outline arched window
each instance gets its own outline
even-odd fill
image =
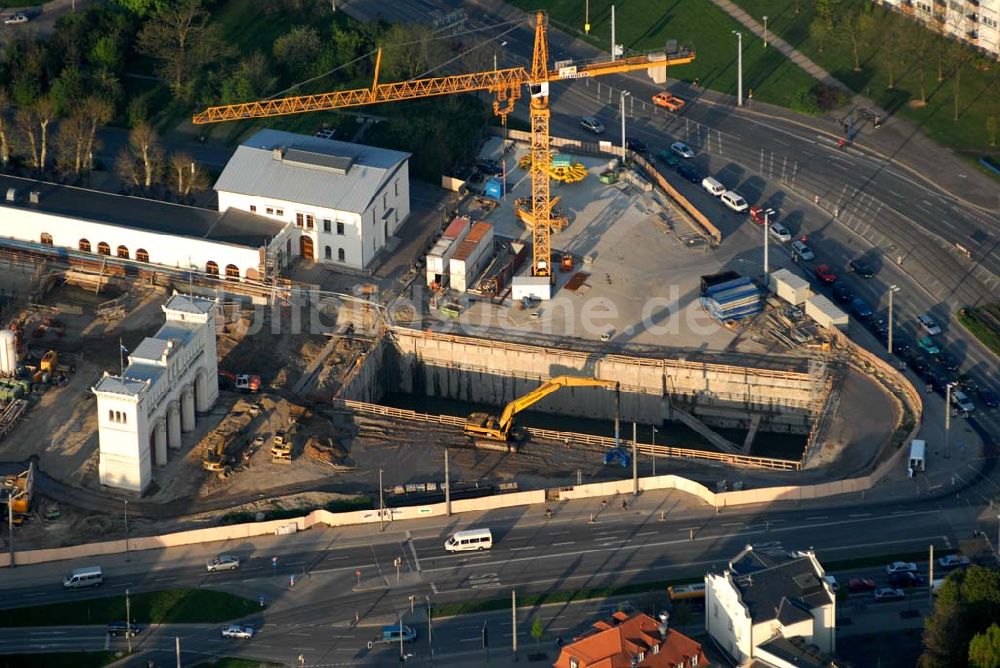
[[[53,244],[53,239],[50,233],[41,233],[40,238],[40,244],[52,246]]]
[[[121,415],[121,420],[123,424],[127,424],[127,414],[123,412]]]
[[[129,259],[130,256],[127,247],[121,245],[117,247],[117,257],[125,259]]]
[[[109,410],[109,414],[108,419],[113,422],[114,420],[114,412],[113,410]]]
[[[217,263],[213,261],[208,261],[206,264],[206,274],[214,276],[219,276],[219,268]]]
[[[98,253],[104,255],[111,255],[110,245],[103,241],[98,243]]]
[[[240,278],[240,272],[239,268],[235,265],[230,264],[225,267],[225,274],[227,278]]]
[[[345,261],[345,250],[342,248],[338,248],[338,261],[342,261],[341,262]]]
[[[149,255],[147,251],[143,248],[139,248],[136,252],[136,260],[143,262],[149,262]]]
[[[324,257],[328,260],[332,259],[332,250],[330,246],[325,246]]]
[[[91,245],[88,239],[80,239],[79,244],[79,251],[90,252],[91,250]]]

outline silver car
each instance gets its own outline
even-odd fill
[[[222,554],[207,561],[206,566],[208,572],[212,572],[226,570],[237,570],[240,566],[240,560],[238,556],[230,554]]]
[[[687,159],[695,157],[695,152],[685,143],[679,141],[673,143],[670,147],[671,151],[680,157]]]
[[[784,243],[791,241],[791,235],[788,229],[780,223],[772,223],[769,227],[769,235],[778,241]]]
[[[254,630],[251,626],[233,624],[222,628],[221,634],[223,638],[232,639],[251,639],[254,634]]]
[[[926,314],[918,316],[918,321],[928,334],[932,336],[940,334],[942,331],[933,318]]]
[[[604,126],[596,117],[590,116],[585,116],[580,119],[580,123],[583,128],[595,134],[602,134],[605,130]]]
[[[791,243],[793,259],[797,256],[800,259],[808,261],[815,259],[815,255],[809,247],[805,243],[800,240],[796,240]]]

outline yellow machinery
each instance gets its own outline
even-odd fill
[[[544,14],[537,11],[532,63],[530,69],[519,67],[383,84],[378,83],[381,49],[376,59],[374,78],[372,87],[211,107],[193,117],[193,123],[200,124],[322,111],[380,103],[486,90],[495,93],[494,112],[505,121],[526,85],[530,96],[530,114],[532,167],[531,171],[532,191],[530,212],[536,224],[532,225],[533,257],[532,272],[534,276],[551,276],[550,183],[547,168],[550,150],[549,83],[643,70],[657,70],[694,61],[695,53],[691,50],[669,53],[660,52],[608,61],[596,61],[575,65],[568,61],[559,63],[557,68],[550,70],[547,34]]]
[[[0,508],[3,512],[0,516],[0,521],[5,522],[8,518],[8,513],[15,515],[29,513],[33,492],[34,464],[30,463],[28,470],[21,473],[3,476],[0,480]],[[9,510],[5,506],[9,506]]]
[[[484,437],[501,441],[524,440],[524,433],[514,428],[513,421],[514,416],[549,395],[564,387],[602,387],[616,390],[616,405],[620,408],[620,387],[617,381],[580,377],[560,376],[551,379],[532,391],[508,403],[499,418],[485,413],[474,413],[468,416],[464,430],[467,435],[474,437]]]
[[[550,228],[560,231],[566,227],[569,223],[568,216],[563,216],[557,206],[561,198],[557,196],[550,200],[547,221]],[[514,210],[519,219],[524,223],[527,228],[534,229],[534,218],[531,208],[531,198],[516,198],[514,206]]]
[[[206,452],[203,462],[203,469],[211,471],[221,471],[227,468],[231,468],[236,461],[231,455],[227,454],[226,441],[226,437],[220,434],[214,435],[216,441],[215,446]]]
[[[588,173],[587,167],[580,163],[571,163],[556,165],[550,160],[548,170],[550,178],[565,183],[574,183],[584,180]],[[522,169],[527,170],[531,169],[532,157],[530,153],[521,157],[518,162],[518,166]]]

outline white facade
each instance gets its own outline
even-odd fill
[[[409,154],[356,144],[271,130],[262,130],[237,149],[214,187],[218,195],[219,210],[238,209],[291,224],[292,230],[292,247],[294,255],[331,265],[362,269],[368,266],[410,214],[408,163]]]
[[[272,256],[283,256],[273,260],[277,269],[285,264],[290,247],[291,227],[239,212],[229,216],[208,210],[5,176],[0,178],[0,242],[3,238],[93,254],[96,259],[102,255],[171,268],[234,277],[258,279]]]
[[[123,377],[106,374],[92,389],[97,398],[100,451],[99,472],[101,484],[142,494],[152,481],[153,465],[164,466],[167,461],[167,448],[180,449],[183,433],[194,430],[196,412],[207,412],[219,396],[215,322],[216,300],[190,296],[175,293],[162,308],[167,320],[155,336],[147,338],[129,354]]]
[[[797,561],[808,560],[808,567],[789,569],[789,577],[776,585],[786,590],[771,595],[769,600],[781,601],[773,609],[753,610],[752,604],[744,600],[746,587],[761,586],[775,587],[774,573],[766,574],[764,570],[746,575],[741,575],[728,568],[720,574],[705,574],[706,596],[705,620],[706,630],[721,648],[739,664],[757,657],[757,647],[777,636],[788,638],[799,636],[828,654],[835,654],[836,612],[836,598],[823,578],[825,572],[811,551]],[[802,602],[802,586],[795,578],[811,573],[812,586],[820,589],[829,596],[813,595],[810,599],[823,601],[817,605]],[[771,580],[765,583],[764,578]]]
[[[932,30],[953,36],[978,48],[996,58],[1000,58],[1000,0],[875,0],[875,2],[892,7],[924,23]]]

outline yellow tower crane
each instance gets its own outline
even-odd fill
[[[533,220],[541,222],[532,226],[533,254],[532,272],[534,276],[552,277],[549,173],[550,113],[548,98],[550,82],[643,70],[653,70],[690,63],[696,58],[693,50],[683,50],[675,53],[657,52],[632,57],[574,65],[566,60],[550,71],[547,35],[544,14],[537,11],[532,63],[530,71],[522,67],[390,83],[378,83],[381,50],[377,56],[372,87],[211,107],[193,116],[193,123],[201,124],[320,111],[443,95],[487,90],[495,94],[494,112],[505,120],[519,98],[523,86],[527,85],[530,96],[531,157],[531,211]]]

